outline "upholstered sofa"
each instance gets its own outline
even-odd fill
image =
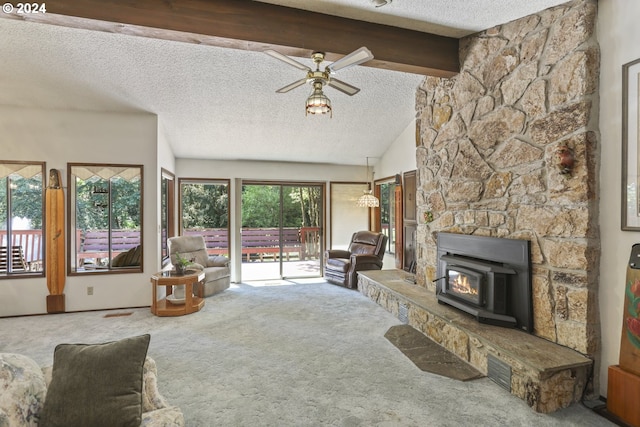
[[[194,285],[194,294],[200,295],[200,286],[204,286],[202,296],[207,297],[216,294],[230,287],[230,276],[231,276],[229,264],[230,260],[226,257],[218,255],[211,256],[207,253],[206,244],[203,236],[199,235],[182,236],[172,237],[168,239],[168,246],[170,255],[171,263],[175,264],[177,260],[176,254],[179,253],[182,257],[193,261],[192,267],[204,270],[205,276],[204,283]]]
[[[387,240],[387,236],[381,233],[366,231],[358,231],[352,235],[351,241],[347,250],[336,249],[332,249],[325,251],[325,270],[324,275],[326,280],[331,283],[353,289],[357,289],[357,275],[358,271],[369,270],[380,270],[383,265],[383,258],[385,251]]]
[[[40,368],[35,361],[25,355],[10,353],[0,353],[0,427],[21,427],[25,426],[34,427],[39,425],[40,417],[52,376],[52,367]],[[184,419],[182,411],[177,407],[169,405],[157,388],[157,368],[153,359],[146,357],[143,367],[142,408],[142,421],[140,425],[146,427],[167,427],[184,426]]]

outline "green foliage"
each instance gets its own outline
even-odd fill
[[[43,213],[43,185],[42,176],[39,174],[31,178],[24,178],[18,175],[12,175],[0,179],[0,229],[6,229],[7,225],[7,221],[9,217],[21,217],[29,219],[31,228],[34,229],[42,229]],[[11,213],[8,212],[8,195],[11,194]]]
[[[176,260],[175,264],[182,267],[186,267],[192,264],[192,261],[182,256],[180,253],[176,252]]]
[[[321,219],[321,202],[320,198],[321,192],[319,187],[309,187],[269,185],[244,185],[242,191],[242,227],[249,228],[265,228],[278,227],[280,223],[280,188],[282,188],[282,227],[296,227],[319,226]]]
[[[195,229],[228,228],[228,185],[224,184],[205,184],[187,183],[181,185],[182,225],[184,229]]]
[[[395,183],[384,183],[380,185],[380,208],[381,224],[390,224],[392,214],[391,211],[392,203],[395,203]]]
[[[76,227],[83,230],[105,230],[109,228],[109,214],[111,210],[111,228],[137,230],[141,227],[141,193],[140,180],[129,181],[115,176],[110,181],[94,177],[86,181],[76,177]]]

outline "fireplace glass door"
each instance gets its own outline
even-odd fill
[[[456,266],[452,266],[447,269],[447,287],[446,292],[450,295],[458,298],[477,306],[481,306],[484,299],[484,273]]]

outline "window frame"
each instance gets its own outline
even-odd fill
[[[168,249],[167,238],[175,235],[175,186],[175,175],[164,168],[161,168],[160,215],[160,249],[161,247],[160,256],[161,265],[165,265],[170,258]],[[164,186],[165,182],[167,183],[166,194]],[[163,232],[166,228],[166,235],[163,237]]]
[[[387,193],[388,201],[387,207],[389,214],[388,232],[386,234],[388,238],[387,243],[387,247],[385,253],[395,255],[396,253],[396,240],[398,236],[398,231],[396,228],[396,217],[398,214],[395,203],[395,188],[397,185],[395,177],[387,177],[375,181],[375,193],[380,202],[380,206],[377,208],[376,225],[378,231],[384,233],[382,225],[383,202],[382,189],[382,185],[389,185],[388,195]]]
[[[85,163],[67,163],[67,186],[68,190],[67,201],[67,276],[74,276],[97,275],[110,274],[121,274],[142,273],[144,270],[144,165],[139,164]],[[71,261],[77,259],[76,236],[75,230],[77,209],[76,198],[75,180],[72,171],[74,167],[88,167],[93,168],[97,167],[110,168],[135,168],[139,169],[140,182],[139,217],[140,224],[139,241],[141,248],[139,266],[112,267],[112,262],[115,257],[111,258],[106,268],[99,268],[88,270],[78,270],[78,266]],[[111,193],[109,193],[109,209],[111,209],[112,202],[111,197]],[[108,227],[109,233],[111,230],[111,225],[109,221]],[[110,243],[108,252],[112,252]]]
[[[45,262],[46,254],[46,200],[45,196],[46,192],[46,162],[42,161],[22,161],[0,160],[0,164],[24,165],[26,166],[31,165],[40,167],[41,183],[41,213],[40,254],[41,270],[37,271],[27,270],[26,271],[10,272],[8,267],[6,272],[0,272],[0,280],[29,278],[38,277],[45,277],[46,273],[46,266]],[[11,204],[9,200],[10,194],[10,188],[7,188],[7,227],[6,231],[7,237],[7,247],[12,246],[8,244],[12,231],[12,225]],[[8,254],[8,263],[10,255]],[[0,238],[0,246],[2,241]]]

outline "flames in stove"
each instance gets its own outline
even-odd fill
[[[478,296],[479,292],[478,288],[473,286],[472,285],[471,281],[467,275],[461,274],[451,270],[450,269],[449,273],[453,280],[451,280],[451,290],[458,294],[473,296]]]

